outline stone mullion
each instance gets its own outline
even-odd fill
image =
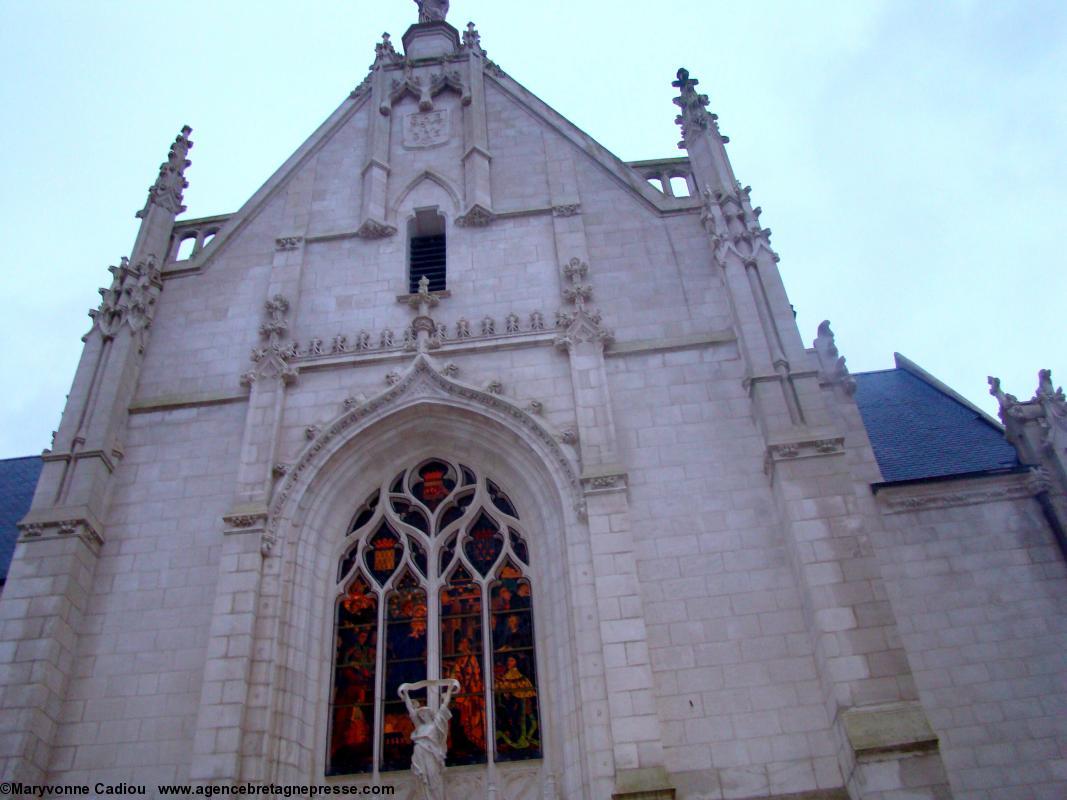
[[[47,534],[27,539],[25,531],[16,549],[0,606],[0,668],[7,678],[0,694],[0,716],[4,721],[0,735],[0,779],[44,784],[54,755],[53,742],[70,677],[78,639],[93,580],[100,544],[99,539],[84,530],[64,535]]]

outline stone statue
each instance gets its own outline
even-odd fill
[[[462,685],[455,679],[427,680],[412,683],[404,683],[398,689],[398,694],[404,702],[415,728],[411,735],[414,746],[412,761],[412,771],[418,783],[422,800],[445,800],[443,773],[447,748],[448,726],[452,714],[448,707],[454,693],[460,691]],[[447,688],[436,712],[410,697],[410,692],[419,688],[443,686]]]
[[[415,0],[419,8],[419,22],[424,23],[438,21],[445,21],[449,8],[449,0]]]

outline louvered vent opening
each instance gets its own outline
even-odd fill
[[[444,234],[439,235],[415,236],[410,240],[410,279],[409,292],[417,293],[420,280],[424,276],[428,278],[430,292],[444,291],[446,287],[446,238]]]

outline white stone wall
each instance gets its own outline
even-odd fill
[[[191,758],[193,727],[199,697],[222,542],[219,519],[231,500],[244,405],[229,405],[130,416],[125,457],[118,470],[107,541],[98,558],[84,618],[78,633],[76,657],[48,774],[65,783],[126,782],[149,783],[187,780]]]
[[[1034,499],[1022,499],[886,514],[887,532],[877,544],[883,572],[922,701],[939,736],[956,800],[1057,800],[1067,795],[1067,764],[1063,749],[1067,736],[1067,684],[1064,680],[1067,650],[1067,569]]]

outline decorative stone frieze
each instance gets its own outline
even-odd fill
[[[475,205],[464,214],[455,220],[456,225],[460,227],[485,227],[491,224],[495,217],[493,213],[487,209],[479,205]]]
[[[483,336],[490,336],[495,335],[495,320],[489,316],[485,316],[481,322],[481,330]]]
[[[250,386],[258,380],[266,378],[277,378],[287,385],[293,383],[297,378],[299,372],[288,363],[296,354],[296,344],[283,345],[282,340],[288,330],[287,316],[289,309],[289,301],[282,295],[278,294],[264,305],[269,319],[260,328],[260,336],[268,341],[265,347],[252,349],[251,359],[256,366],[241,377],[241,385]]]
[[[396,227],[373,219],[366,219],[356,232],[356,236],[360,238],[369,240],[387,238],[396,234]]]
[[[594,470],[583,472],[581,479],[583,490],[586,495],[620,491],[625,491],[627,487],[627,472],[620,466],[605,465]]]
[[[98,526],[86,517],[78,517],[66,519],[57,519],[35,518],[31,515],[24,521],[18,524],[20,532],[19,541],[30,541],[69,538],[79,538],[95,552],[103,545],[103,539]]]
[[[561,204],[552,207],[553,216],[558,217],[570,217],[575,216],[581,213],[581,208],[580,204]]]
[[[158,296],[162,288],[161,274],[154,255],[150,255],[132,267],[126,257],[122,257],[120,265],[107,268],[113,277],[110,287],[100,289],[101,303],[98,309],[89,310],[89,315],[93,321],[93,328],[100,331],[105,340],[114,338],[125,324],[137,338],[139,350],[143,350],[145,330],[149,328],[153,319]]]
[[[338,334],[334,336],[331,345],[331,352],[337,354],[342,354],[348,352],[348,338],[343,334]]]
[[[135,217],[145,219],[152,205],[157,205],[172,215],[176,215],[187,210],[183,203],[183,193],[188,184],[184,177],[185,170],[192,164],[187,155],[194,143],[188,138],[192,131],[191,127],[185,125],[181,130],[171,147],[166,161],[161,164],[159,174],[153,185],[149,188],[147,201],[143,209],[138,212]]]
[[[992,476],[964,481],[941,482],[897,487],[889,486],[877,489],[879,501],[888,513],[899,513],[1029,498],[1048,490],[1051,482],[1047,471],[1041,468],[1033,468],[1028,472],[1009,475]]]
[[[297,236],[293,236],[289,237],[281,237],[275,239],[275,250],[281,252],[298,250],[303,242],[303,237]]]
[[[844,453],[844,437],[830,437],[826,438],[773,443],[767,446],[764,461],[764,472],[771,475],[776,463],[783,461],[789,461],[807,458],[839,455]]]

